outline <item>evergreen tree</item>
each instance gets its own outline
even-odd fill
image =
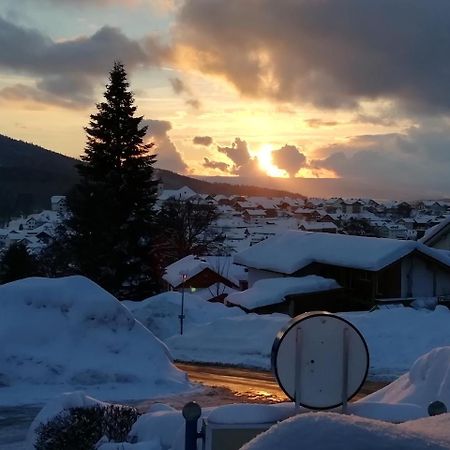
[[[36,275],[38,272],[38,264],[36,259],[34,256],[30,255],[25,244],[19,242],[11,245],[9,247],[4,253],[0,263],[0,283],[5,283]]]
[[[69,196],[68,205],[71,212],[67,225],[70,251],[74,258],[73,264],[77,271],[93,280],[117,296],[142,297],[153,293],[157,277],[155,273],[155,252],[152,243],[154,228],[152,209],[156,200],[157,182],[154,178],[155,155],[150,153],[153,144],[144,144],[147,127],[141,126],[142,116],[135,116],[136,110],[124,66],[117,61],[110,73],[109,83],[104,94],[104,101],[97,105],[97,112],[91,115],[89,126],[85,128],[87,140],[82,161],[77,167],[81,181]]]

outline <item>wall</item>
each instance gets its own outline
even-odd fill
[[[285,275],[275,272],[268,271],[264,270],[249,268],[248,271],[248,288],[252,287],[255,282],[261,279],[274,278],[280,278],[285,276]]]
[[[413,255],[403,259],[402,264],[402,297],[432,297],[438,295],[450,294],[450,270],[447,271],[437,264],[423,258],[417,255]],[[411,288],[408,290],[408,273],[411,272]],[[434,282],[433,270],[436,273]]]

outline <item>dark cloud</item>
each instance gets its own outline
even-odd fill
[[[308,102],[320,107],[357,107],[362,100],[385,99],[396,101],[408,110],[449,112],[450,106],[450,32],[450,2],[446,0],[425,1],[421,0],[298,0],[256,0],[243,2],[239,0],[186,0],[180,10],[174,31],[176,43],[190,48],[190,64],[204,72],[225,77],[242,93],[248,96],[273,98],[282,101]]]
[[[57,42],[37,30],[22,27],[0,17],[0,68],[13,72],[23,73],[37,78],[34,88],[38,97],[45,98],[45,93],[61,100],[61,104],[68,106],[84,106],[93,102],[94,88],[99,81],[105,79],[115,60],[119,59],[126,65],[128,72],[143,66],[157,65],[165,52],[153,39],[148,37],[140,41],[131,39],[124,35],[119,29],[110,27],[103,27],[91,36],[83,36],[76,38]]]
[[[298,148],[292,145],[285,145],[285,146],[277,150],[272,151],[272,159],[274,164],[279,168],[284,170],[288,173],[290,177],[294,177],[299,170],[306,165],[306,159],[305,155],[298,150]]]
[[[169,121],[147,119],[143,121],[143,124],[148,126],[147,134],[156,145],[157,163],[158,167],[174,171],[178,173],[183,173],[187,171],[187,166],[178,150],[168,134],[172,127]]]
[[[239,167],[245,165],[251,159],[247,144],[247,142],[237,137],[231,147],[217,147],[218,151],[226,155],[233,162],[236,167]]]
[[[195,98],[190,98],[192,99],[188,99],[184,102],[188,105],[192,107],[192,108],[197,110],[200,109],[201,105],[201,101]]]
[[[170,78],[169,81],[173,90],[175,94],[179,95],[186,92],[190,94],[191,92],[189,88],[180,78],[176,77],[172,78]]]
[[[230,147],[225,147],[217,146],[217,150],[221,153],[225,154],[233,163],[233,167],[229,169],[230,173],[240,176],[261,176],[262,172],[259,166],[258,159],[251,157],[248,147],[247,142],[237,137]]]
[[[393,113],[388,115],[384,114],[380,115],[374,114],[358,113],[353,119],[354,122],[356,122],[374,125],[389,126],[394,126],[398,124],[398,120],[395,117]]]
[[[311,162],[311,168],[331,170],[348,182],[363,187],[382,190],[386,192],[391,192],[391,197],[397,196],[398,192],[403,192],[406,197],[446,196],[450,195],[450,151],[450,135],[447,124],[440,124],[435,126],[423,126],[412,128],[405,133],[396,133],[380,135],[354,137],[344,144],[329,146],[320,150],[320,154],[327,155],[322,158]]]
[[[329,121],[318,118],[311,118],[313,119],[309,119],[305,120],[305,123],[311,128],[329,127],[333,127],[339,125],[339,122],[335,121]]]
[[[212,137],[208,136],[195,136],[193,139],[193,143],[197,145],[210,146],[213,142],[213,141]]]
[[[217,169],[223,172],[228,172],[229,170],[230,165],[224,162],[219,161],[215,161],[209,160],[206,156],[202,165],[202,166],[206,168]]]

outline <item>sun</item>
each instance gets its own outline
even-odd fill
[[[278,168],[273,162],[272,158],[272,154],[273,148],[271,144],[264,144],[258,151],[256,155],[261,170],[269,176],[273,177],[277,177],[288,178],[288,175],[286,171]]]

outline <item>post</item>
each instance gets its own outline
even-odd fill
[[[201,409],[199,405],[195,402],[189,402],[183,407],[182,412],[183,416],[185,420],[185,450],[197,450],[197,439],[203,435],[197,432],[197,426],[198,420],[201,416]]]
[[[182,274],[182,281],[183,279],[182,285],[182,289],[181,308],[181,314],[179,315],[180,323],[180,335],[183,335],[183,323],[185,318],[184,309],[184,298],[185,286],[185,282],[187,278],[187,276],[186,274]]]
[[[343,333],[343,349],[342,382],[342,413],[347,415],[348,386],[348,376],[349,354],[349,337],[348,328],[344,328]]]
[[[300,393],[301,391],[301,372],[302,356],[301,352],[302,342],[302,330],[300,326],[296,330],[296,334],[295,357],[295,412],[299,414],[301,397]]]

